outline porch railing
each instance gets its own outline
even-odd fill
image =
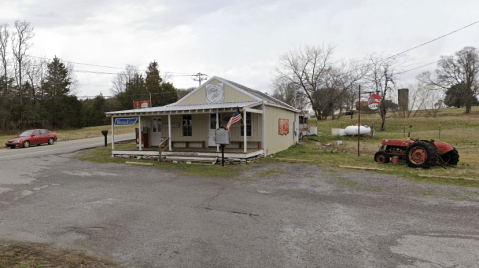
[[[168,149],[169,147],[169,142],[168,142],[170,138],[171,137],[168,137],[159,144],[159,162],[162,162],[162,153],[163,151]],[[166,143],[166,146],[163,145]]]

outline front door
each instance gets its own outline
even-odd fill
[[[219,124],[220,120],[217,120],[216,115],[217,114],[211,114],[210,117],[210,122],[209,135],[209,139],[208,146],[216,146],[215,138],[215,134],[216,130],[219,126]],[[219,118],[221,118],[221,116],[219,113]]]
[[[150,146],[159,146],[159,145],[161,142],[161,126],[162,128],[161,118],[153,118],[152,121],[152,131],[150,137]]]

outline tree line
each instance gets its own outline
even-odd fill
[[[350,114],[358,103],[359,85],[362,92],[367,94],[361,96],[362,100],[366,100],[371,93],[380,94],[384,104],[379,106],[379,110],[382,120],[381,130],[385,130],[386,113],[395,110],[398,105],[393,101],[397,95],[397,90],[405,87],[409,88],[409,107],[402,112],[405,117],[416,116],[418,111],[432,111],[433,116],[442,105],[461,107],[466,107],[465,112],[470,114],[471,106],[479,104],[477,98],[479,86],[479,54],[477,49],[473,47],[466,47],[451,56],[441,56],[437,64],[437,68],[434,73],[424,72],[416,77],[416,84],[408,85],[401,84],[400,75],[405,72],[404,67],[408,60],[402,55],[387,56],[372,54],[362,59],[350,60],[338,59],[334,57],[334,46],[307,46],[293,50],[281,56],[272,85],[274,90],[273,96],[299,109],[311,108],[318,120],[324,120],[330,117],[334,119],[342,115],[347,110]]]
[[[0,80],[0,130],[32,128],[45,128],[54,129],[77,128],[109,124],[109,120],[105,116],[105,112],[109,111],[133,109],[133,101],[142,100],[151,100],[153,106],[165,105],[177,101],[178,94],[183,95],[192,89],[178,91],[171,83],[165,81],[167,76],[161,77],[157,61],[151,62],[144,73],[140,72],[138,67],[130,65],[116,75],[112,82],[111,92],[114,94],[113,98],[106,98],[100,94],[92,99],[80,100],[76,95],[79,89],[79,85],[75,75],[73,65],[64,63],[56,56],[52,59],[33,57],[28,54],[32,46],[32,39],[34,35],[34,28],[27,21],[15,21],[13,28],[7,23],[0,24],[0,57],[1,61]]]

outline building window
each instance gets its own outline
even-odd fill
[[[216,118],[216,114],[211,114],[210,119],[210,129],[216,129],[216,122],[217,122]],[[220,126],[221,118],[221,114],[218,114],[219,119],[218,122],[218,126]]]
[[[192,116],[190,115],[183,115],[183,136],[192,136]]]
[[[244,123],[246,120],[246,127],[247,125],[246,132],[248,137],[250,137],[252,132],[251,123],[251,113],[247,112],[246,114],[246,118],[243,118],[243,120],[241,120],[241,136],[244,136]]]

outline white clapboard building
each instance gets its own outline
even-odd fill
[[[221,150],[215,139],[215,133],[218,128],[227,126],[229,120],[235,111],[239,110],[242,115],[243,120],[233,125],[230,131],[230,144],[225,146],[225,159],[247,160],[267,156],[286,149],[298,141],[299,127],[299,110],[261,92],[219,77],[213,77],[181,99],[174,103],[164,106],[109,112],[105,114],[111,118],[113,134],[116,123],[117,119],[136,118],[139,125],[137,133],[137,147],[126,149],[115,148],[115,142],[112,143],[112,156],[122,155],[158,157],[160,148],[166,148],[161,150],[162,159],[173,161],[194,161],[202,158],[215,159],[221,156]]]

